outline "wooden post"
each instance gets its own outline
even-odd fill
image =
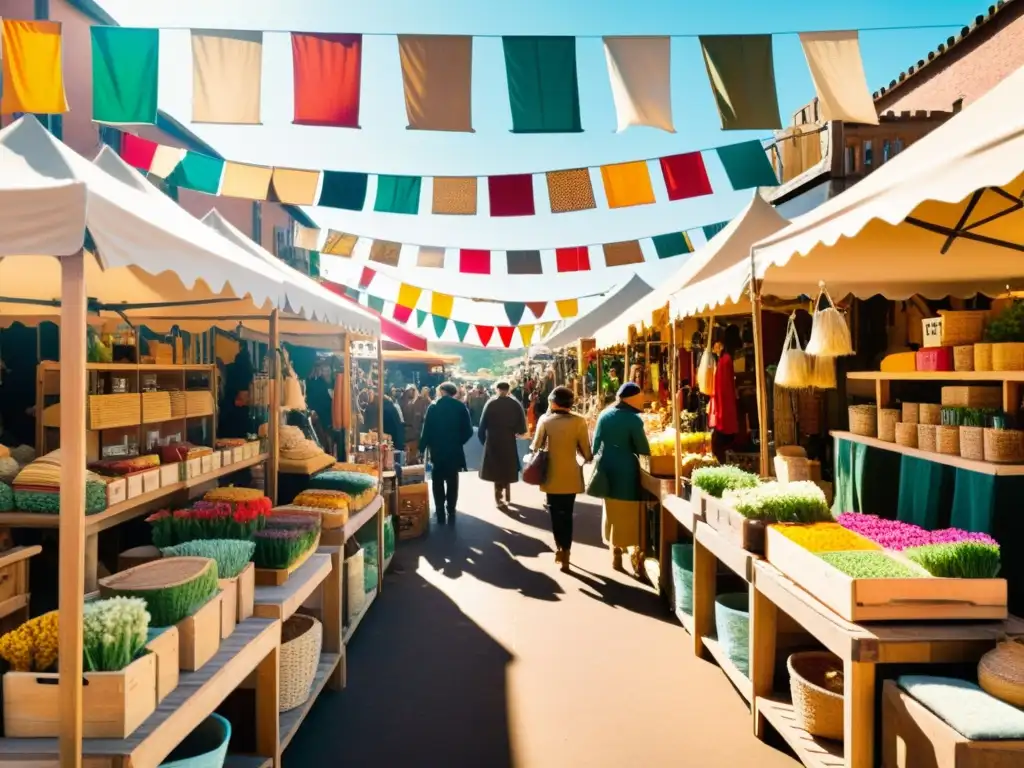
[[[269,353],[270,357],[269,376],[270,391],[269,396],[268,440],[269,445],[266,469],[266,492],[272,503],[276,506],[278,499],[279,441],[279,429],[281,413],[281,370],[279,354],[280,343],[278,310],[274,309],[271,313],[269,323]]]
[[[760,437],[760,473],[762,477],[770,476],[769,444],[768,431],[768,402],[763,350],[763,340],[761,322],[761,308],[760,281],[752,279],[749,288],[752,311],[752,321],[754,341],[755,377],[758,408],[758,426]]]
[[[378,375],[378,476],[383,479],[384,461],[384,400],[384,366],[382,352],[383,339],[378,337],[376,341],[377,351]],[[384,553],[383,548],[383,523],[387,504],[381,504],[377,514],[376,524],[377,528],[377,542],[378,546],[377,559],[377,583],[378,595],[382,589]]]
[[[345,435],[345,449],[346,461],[354,461],[355,448],[358,444],[359,423],[353,411],[352,396],[352,389],[354,378],[351,353],[351,339],[347,334],[343,334],[343,393],[335,392],[335,398],[342,396],[342,418]]]
[[[672,419],[675,436],[674,454],[675,458],[674,469],[674,495],[681,496],[681,448],[680,413],[677,395],[678,385],[678,362],[676,321],[672,318],[670,332],[670,391]]]
[[[60,616],[58,640],[60,658],[59,695],[60,730],[59,745],[60,764],[65,768],[80,768],[82,764],[82,702],[84,573],[85,569],[86,397],[86,295],[84,251],[61,259],[61,276],[60,391],[61,415],[60,436],[62,455],[60,475],[59,568],[59,606]]]

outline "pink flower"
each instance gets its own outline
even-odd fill
[[[843,513],[836,519],[842,526],[863,536],[889,550],[900,551],[908,548],[943,543],[952,543],[967,541],[996,545],[994,538],[983,533],[969,532],[954,528],[928,531],[919,526],[896,520],[883,519],[874,515],[859,513]]]

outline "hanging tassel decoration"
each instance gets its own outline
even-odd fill
[[[834,389],[837,387],[836,368],[836,363],[835,358],[829,357],[809,357],[811,372],[811,386],[820,390]]]
[[[812,385],[812,361],[801,347],[795,324],[795,312],[789,316],[786,338],[775,375],[775,384],[780,387],[790,389],[799,389],[808,387]]]
[[[822,281],[819,285],[819,294],[815,306],[811,336],[806,348],[806,353],[816,357],[833,357],[846,356],[854,354],[849,327],[841,311],[836,306]],[[819,309],[823,296],[828,304],[824,309]]]

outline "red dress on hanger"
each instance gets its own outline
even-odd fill
[[[709,426],[714,430],[727,435],[735,435],[738,431],[737,398],[732,358],[729,353],[723,352],[718,359],[715,371],[715,390],[709,404]]]

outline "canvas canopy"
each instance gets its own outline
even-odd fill
[[[557,349],[574,343],[580,339],[592,337],[611,320],[616,318],[654,289],[635,273],[630,280],[621,287],[605,301],[586,314],[569,324],[564,326],[542,340],[545,345],[551,349]]]
[[[1019,69],[990,92],[849,189],[754,245],[754,271],[763,280],[762,293],[784,297],[816,293],[818,282],[825,281],[833,297],[851,294],[862,297],[880,294],[896,300],[919,294],[929,298],[968,297],[978,292],[993,295],[1024,286],[1024,205],[1021,198],[1024,182],[1024,69]]]

